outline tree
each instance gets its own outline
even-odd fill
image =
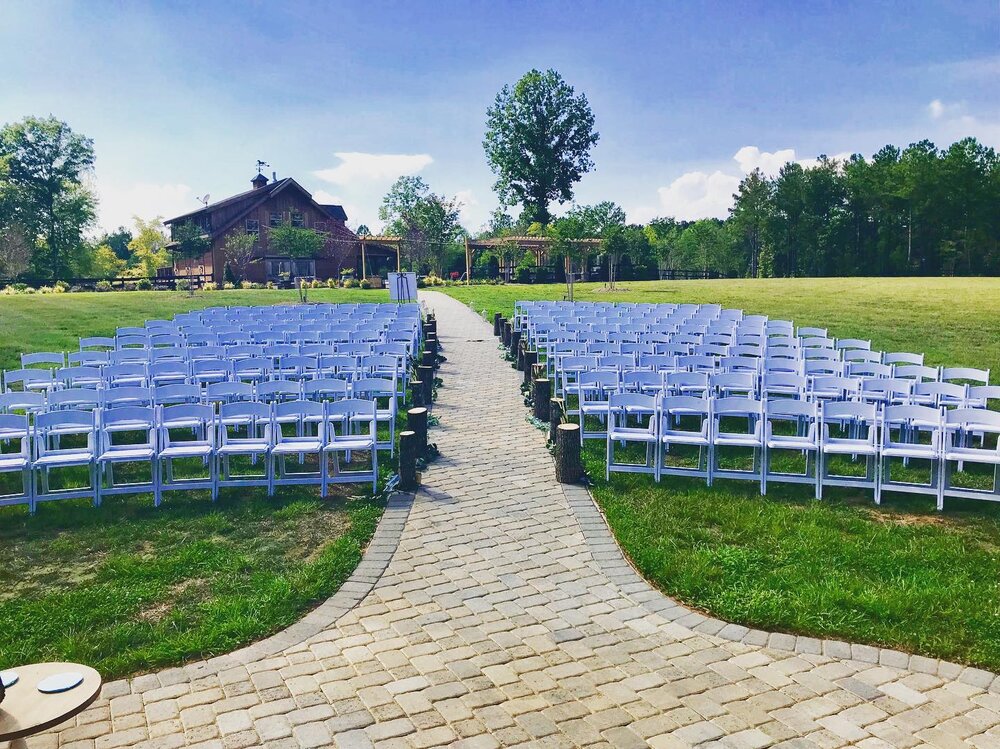
[[[603,201],[597,204],[575,207],[570,213],[578,216],[583,225],[586,236],[603,239],[602,246],[607,262],[608,282],[609,288],[614,289],[618,264],[623,254],[629,252],[622,230],[626,221],[626,215],[623,209],[612,201]]]
[[[365,224],[361,224],[355,233],[359,236],[371,236],[372,233],[369,227]]]
[[[741,181],[737,193],[733,195],[734,204],[730,211],[730,218],[736,234],[743,243],[745,262],[750,277],[760,277],[760,260],[766,239],[768,211],[772,197],[771,185],[758,167]]]
[[[572,302],[574,296],[574,262],[583,256],[583,246],[578,240],[586,238],[588,234],[586,225],[581,217],[577,214],[569,213],[546,226],[536,225],[532,228],[539,231],[552,240],[551,247],[552,253],[563,257],[566,269],[567,299]]]
[[[5,227],[0,227],[0,277],[14,279],[21,275],[29,268],[31,259],[31,246],[22,227],[12,225]]]
[[[322,251],[326,243],[326,238],[320,233],[313,229],[283,225],[269,228],[268,241],[269,248],[277,255],[295,258],[312,258]]]
[[[444,259],[455,251],[457,239],[465,234],[459,220],[461,205],[455,198],[449,199],[431,192],[426,182],[418,176],[401,176],[390,188],[379,209],[379,218],[387,223],[386,233],[403,237],[407,252],[413,265],[423,265],[439,275],[442,271]]]
[[[69,269],[72,255],[82,246],[84,231],[94,222],[96,201],[83,181],[93,168],[94,153],[92,140],[73,132],[67,124],[51,117],[45,119],[29,117],[19,122],[6,125],[0,132],[0,159],[5,163],[3,170],[5,213],[0,215],[0,224],[8,226],[15,223],[23,226],[29,237],[38,239],[33,259],[37,273],[57,279]]]
[[[594,165],[589,153],[600,137],[594,129],[595,119],[585,95],[577,95],[556,70],[543,72],[532,69],[513,86],[505,85],[487,112],[487,127],[483,144],[491,169],[498,176],[494,187],[503,205],[523,204],[528,221],[548,225],[551,220],[549,205],[554,201],[564,203],[572,199],[574,186]]]
[[[226,236],[223,248],[227,266],[233,274],[236,281],[241,282],[247,280],[250,265],[260,260],[254,257],[257,242],[255,235],[240,231],[235,231]],[[273,242],[273,230],[271,236]]]
[[[172,226],[171,236],[173,253],[175,257],[187,262],[189,273],[196,260],[203,275],[204,272],[204,257],[211,247],[211,240],[202,227],[191,221]],[[193,287],[188,288],[193,292]]]
[[[109,244],[100,244],[95,248],[91,257],[88,276],[101,279],[110,279],[118,277],[125,269],[126,264]]]
[[[135,228],[134,237],[129,243],[128,248],[131,255],[133,272],[140,277],[154,277],[158,269],[170,265],[170,254],[168,248],[168,239],[162,228],[162,217],[157,217],[148,221],[134,216]]]
[[[119,258],[128,262],[130,255],[128,245],[133,238],[132,232],[124,227],[119,227],[111,232],[106,232],[99,236],[95,243],[96,246],[106,245],[110,247]]]

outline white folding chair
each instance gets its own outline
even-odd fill
[[[870,488],[875,492],[878,479],[877,463],[878,447],[878,420],[876,407],[872,404],[853,401],[823,401],[821,406],[820,443],[817,489],[817,499],[822,499],[823,491],[826,486],[844,486],[860,488]],[[865,460],[865,476],[831,473],[831,457],[849,457],[855,462],[859,456]]]
[[[7,506],[27,503],[31,514],[35,511],[30,443],[31,435],[29,420],[26,415],[10,414],[0,414],[0,473],[20,473],[21,481],[21,492],[0,494],[0,506]]]
[[[879,478],[875,490],[875,502],[880,505],[882,491],[886,489],[901,492],[927,494],[937,497],[940,493],[938,484],[941,479],[939,463],[941,457],[943,425],[941,408],[915,405],[886,405],[883,411],[880,428],[879,467]],[[927,483],[892,478],[892,459],[901,459],[908,470],[914,471],[910,464],[914,460],[928,461],[930,469],[930,477]]]
[[[161,497],[160,493],[159,468],[157,460],[157,441],[155,409],[147,406],[126,406],[101,410],[98,415],[99,449],[97,457],[99,472],[98,506],[105,495],[111,495],[152,491],[154,497],[154,505],[159,506]],[[114,466],[119,464],[148,464],[150,469],[150,480],[115,484]],[[141,439],[116,440],[126,434],[135,436],[142,435]]]
[[[395,426],[398,414],[398,396],[394,382],[388,379],[371,377],[356,380],[351,383],[351,398],[376,401],[376,418],[379,424],[384,424],[388,429],[389,435],[388,439],[379,441],[377,447],[381,450],[389,449],[391,457],[394,455],[395,435]]]
[[[767,483],[771,481],[810,484],[817,492],[819,436],[819,415],[817,402],[800,399],[776,398],[766,402],[764,409],[764,444],[762,472],[762,493],[766,493]],[[802,472],[773,471],[773,460],[776,454],[796,452],[804,457],[805,464]]]
[[[617,391],[619,384],[619,376],[617,371],[605,371],[595,370],[580,373],[576,386],[579,397],[579,406],[578,410],[580,425],[580,433],[581,445],[587,439],[604,439],[606,435],[608,402],[611,394]],[[599,430],[588,430],[587,418],[599,420],[603,428]]]
[[[326,475],[322,458],[325,441],[325,404],[301,400],[274,403],[271,407],[273,444],[268,454],[271,483],[268,494],[273,494],[275,486],[282,485],[320,484],[322,496],[326,496]],[[306,458],[314,454],[318,460],[316,470],[306,470]],[[288,471],[288,457],[295,457],[302,470]]]
[[[35,503],[59,499],[90,498],[95,506],[99,503],[99,480],[97,472],[96,412],[67,409],[36,414],[33,433],[33,471],[38,477],[38,484],[33,490]],[[89,475],[89,485],[52,489],[50,485],[51,471],[59,469],[81,467],[86,467]]]
[[[720,397],[712,400],[709,460],[709,470],[712,478],[749,479],[757,481],[762,495],[764,491],[763,476],[763,462],[761,454],[763,450],[763,411],[761,401],[745,397]],[[740,468],[723,468],[720,463],[721,451],[730,449],[744,451],[751,450],[751,465],[750,469]],[[741,430],[733,427],[737,424],[746,424],[746,428]]]
[[[945,496],[961,498],[1000,501],[1000,413],[983,409],[958,408],[944,411],[944,445],[941,457],[941,478],[939,484],[938,510],[943,510]],[[992,481],[983,488],[952,484],[955,474],[951,466],[952,462],[961,466],[965,463],[993,466]],[[981,436],[980,447],[973,446],[972,435]]]
[[[218,488],[215,449],[216,432],[215,413],[212,406],[196,404],[181,404],[160,407],[157,420],[158,432],[158,460],[160,464],[161,491],[192,489],[209,489],[213,501],[217,498]],[[177,459],[192,463],[197,459],[207,470],[207,476],[191,476],[175,478],[174,463]]]
[[[216,424],[217,429],[216,446],[216,474],[218,487],[231,487],[270,486],[270,461],[266,459],[273,445],[271,408],[268,404],[250,401],[235,401],[220,404]],[[243,473],[232,474],[232,460],[240,457],[248,458],[251,464],[256,464],[258,458],[265,458],[261,461],[265,467],[262,474]]]
[[[610,479],[610,471],[648,473],[655,476],[657,468],[657,409],[655,396],[632,392],[611,394],[608,401],[606,452],[606,479]],[[645,448],[645,461],[641,464],[615,459],[615,446],[627,447],[628,443],[642,444]]]
[[[711,486],[711,459],[708,454],[711,448],[710,425],[712,401],[707,398],[688,396],[668,396],[661,398],[659,406],[658,429],[657,481],[664,475],[673,475],[704,478]],[[693,447],[698,449],[697,459],[694,466],[679,463],[667,464],[671,447]]]
[[[327,402],[325,406],[325,423],[324,442],[322,450],[323,471],[327,484],[370,481],[373,493],[377,490],[378,470],[377,426],[376,403],[372,400],[352,398]],[[348,467],[354,454],[360,452],[369,454],[369,466],[363,469],[352,469]],[[348,466],[340,463],[342,454]]]

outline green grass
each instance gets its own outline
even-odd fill
[[[604,443],[593,440],[583,452],[593,492],[622,548],[649,581],[686,604],[729,621],[761,628],[875,644],[1000,670],[1000,504],[947,500],[945,514],[935,512],[933,498],[886,493],[881,508],[873,506],[870,493],[838,488],[827,492],[822,502],[814,501],[810,486],[771,483],[764,498],[753,482],[719,481],[710,489],[700,480],[666,477],[657,485],[650,476],[617,474],[604,481]],[[789,279],[756,281],[656,282],[622,284],[623,291],[610,293],[599,284],[577,285],[578,298],[629,301],[713,302],[830,329],[831,336],[872,338],[873,348],[926,352],[928,363],[988,367],[1000,374],[1000,279]],[[479,310],[510,312],[516,299],[563,298],[563,285],[445,288],[441,289]],[[989,477],[970,469],[970,483],[981,483]]]
[[[0,369],[18,368],[20,353],[39,351],[77,351],[79,337],[113,335],[116,327],[141,325],[148,319],[168,319],[177,313],[213,306],[238,305],[262,305],[298,302],[298,293],[293,290],[236,290],[226,291],[198,292],[192,295],[185,292],[122,292],[0,296]],[[388,292],[383,290],[338,289],[315,289],[309,291],[309,302],[388,302]]]
[[[34,518],[15,507],[0,511],[0,547],[5,551],[0,571],[0,662],[5,668],[20,663],[59,660],[88,663],[108,679],[227,652],[285,628],[337,590],[355,568],[381,514],[382,502],[369,498],[337,498],[321,501],[307,492],[286,490],[269,499],[259,490],[224,491],[216,504],[209,501],[206,492],[171,492],[160,509],[138,496],[108,498],[96,509],[84,501],[63,501],[43,506]]]

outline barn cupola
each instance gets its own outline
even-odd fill
[[[268,184],[268,178],[259,172],[252,180],[253,189],[260,189],[264,187]]]

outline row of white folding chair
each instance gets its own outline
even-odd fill
[[[0,505],[27,503],[33,513],[38,502],[68,498],[90,498],[97,506],[106,495],[151,492],[158,507],[163,491],[182,489],[210,489],[213,500],[221,486],[266,486],[270,495],[278,484],[318,484],[324,497],[329,483],[353,481],[371,482],[373,492],[377,485],[377,413],[374,401],[351,399],[334,402],[292,401],[274,403],[240,402],[221,405],[217,413],[211,406],[186,404],[164,407],[131,406],[93,411],[75,410],[50,411],[37,415],[32,424],[24,415],[0,414],[0,442],[19,445],[0,456],[0,473],[21,473],[22,491],[0,497]],[[90,476],[87,485],[63,489],[50,489],[50,471],[85,466]],[[137,482],[115,483],[113,466],[126,463],[150,465],[150,479]],[[263,475],[234,477],[230,471],[231,457],[264,458],[267,467]],[[207,475],[191,479],[174,479],[174,460],[198,458],[207,466]],[[370,469],[342,471],[338,456],[359,452],[370,453]],[[288,473],[286,460],[297,457],[301,466],[305,455],[317,456],[318,470]],[[129,439],[117,442],[116,437],[128,432]]]
[[[813,484],[818,500],[827,486],[850,486],[873,489],[876,503],[880,503],[883,489],[934,495],[941,510],[946,496],[1000,501],[1000,413],[964,408],[950,410],[916,405],[893,405],[880,410],[871,404],[846,401],[817,402],[790,399],[754,400],[739,398],[656,397],[633,393],[617,393],[607,403],[607,478],[612,471],[652,473],[658,481],[662,475],[703,476],[710,485],[714,478],[740,478],[758,481],[763,495],[770,480]],[[952,483],[955,463],[961,471],[965,462],[993,466],[993,482],[988,488],[970,488]],[[892,477],[893,461],[926,460],[929,464],[929,479],[925,484]],[[751,470],[719,468],[717,448],[749,448],[754,452]],[[671,445],[699,447],[698,461],[694,467],[665,465],[664,459]],[[805,455],[805,471],[798,473],[774,471],[771,457],[780,450]],[[831,474],[830,456],[847,456],[865,459],[865,476]],[[640,464],[615,460],[615,446],[633,442],[646,445],[646,461]],[[723,419],[748,420],[748,430],[732,430],[723,426]],[[793,429],[774,430],[778,422],[792,425]],[[980,447],[973,446],[973,435],[981,437]],[[696,420],[694,428],[682,426],[684,421]]]
[[[95,367],[81,366],[55,370],[15,370],[4,373],[4,392],[33,391],[47,391],[70,387],[103,388],[131,385],[189,384],[204,385],[212,382],[231,381],[257,382],[272,379],[306,380],[333,377],[353,379],[369,376],[388,377],[400,387],[405,396],[407,380],[407,367],[400,367],[397,357],[386,355],[363,357],[360,363],[352,357],[333,355],[324,357],[296,356],[281,357],[276,360],[270,358],[224,359],[200,359],[192,361],[164,361],[153,364],[131,363]]]
[[[282,357],[294,355],[321,356],[337,355],[352,356],[359,360],[366,356],[386,354],[397,357],[402,363],[411,358],[413,349],[408,341],[399,342],[367,343],[300,344],[296,343],[210,345],[167,347],[151,349],[131,348],[108,351],[85,350],[70,353],[67,358],[69,365],[97,365],[142,362],[149,363],[167,360],[228,359],[235,360],[254,357],[268,357],[276,360]],[[44,357],[57,366],[60,353],[45,353]],[[42,354],[22,354],[22,368],[28,368],[23,361],[26,357],[40,359]]]

